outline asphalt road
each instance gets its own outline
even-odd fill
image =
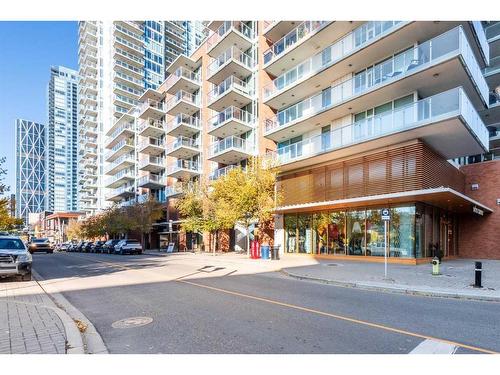
[[[62,292],[68,300],[92,321],[111,353],[375,353],[403,353],[451,349],[455,354],[489,351],[500,352],[500,304],[414,296],[366,291],[291,279],[278,273],[265,273],[249,275],[231,274],[230,268],[206,272],[207,277],[198,277],[203,274],[199,266],[188,267],[175,265],[170,257],[109,255],[105,254],[34,254],[34,268],[44,279],[63,284],[68,280],[78,281],[78,287]],[[152,317],[152,322],[143,326],[128,328],[113,328],[112,323],[130,317]],[[171,273],[199,275],[196,279],[185,277],[175,280],[168,280]]]

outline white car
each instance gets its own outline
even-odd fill
[[[28,250],[24,243],[19,237],[11,236],[0,236],[0,277],[5,277],[16,276],[20,277],[22,281],[31,281],[32,256]]]
[[[124,239],[117,243],[114,248],[115,252],[115,254],[119,254],[121,255],[129,253],[130,254],[142,254],[142,245],[137,240],[133,239]]]

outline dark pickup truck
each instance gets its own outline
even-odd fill
[[[37,238],[31,240],[28,246],[28,251],[32,254],[36,252],[44,252],[52,254],[54,250],[53,246],[47,238]]]

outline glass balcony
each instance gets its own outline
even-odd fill
[[[334,86],[278,112],[273,118],[266,119],[265,131],[267,135],[277,130],[305,120],[348,101],[379,88],[391,82],[404,78],[433,65],[460,55],[465,63],[467,73],[477,89],[483,102],[487,102],[488,87],[464,33],[461,27],[457,27],[412,49],[400,53],[382,63],[368,69],[363,73]]]
[[[165,189],[165,196],[168,197],[172,197],[180,195],[183,193],[183,189],[181,184],[174,184],[176,185],[167,186]]]
[[[135,157],[134,153],[130,153],[122,155],[115,160],[107,165],[104,170],[106,175],[107,174],[112,175],[123,169],[124,169],[135,163]]]
[[[171,164],[167,169],[167,175],[179,179],[188,179],[201,173],[200,165],[196,162],[190,160],[178,159],[175,163]]]
[[[491,107],[496,106],[500,104],[500,93],[496,92],[497,91],[491,91],[489,95],[489,107]]]
[[[252,114],[238,107],[231,106],[213,116],[209,121],[209,134],[219,138],[223,138],[229,135],[238,135],[246,132],[254,128],[255,124],[255,116]]]
[[[115,146],[122,138],[131,137],[133,137],[135,133],[135,123],[133,122],[129,122],[123,124],[118,127],[107,137],[107,141],[106,148],[111,148]]]
[[[221,177],[226,175],[230,171],[237,168],[242,168],[238,165],[229,165],[215,170],[210,174],[209,179],[212,181],[214,181]]]
[[[282,55],[288,50],[299,43],[311,34],[317,31],[323,27],[331,21],[305,21],[298,26],[275,43],[267,50],[264,53],[264,64],[268,64],[268,63]]]
[[[252,85],[234,76],[230,76],[208,93],[208,107],[214,110],[219,111],[235,103],[242,107],[250,103],[251,103],[254,92]]]
[[[191,115],[200,110],[200,96],[181,90],[176,93],[166,104],[166,109],[168,114],[175,116],[181,113]]]
[[[139,187],[150,188],[160,188],[165,186],[166,185],[166,181],[165,177],[157,175],[151,174],[148,175],[140,177],[138,181],[138,185]]]
[[[105,186],[109,188],[113,188],[117,187],[122,184],[126,181],[135,179],[135,173],[133,169],[125,169],[117,173],[113,176],[105,180]]]
[[[212,61],[208,67],[208,80],[216,84],[220,83],[224,78],[232,74],[237,76],[242,79],[251,74],[253,69],[255,66],[255,60],[248,54],[234,47],[231,47]]]
[[[183,67],[178,67],[173,73],[169,75],[165,82],[165,91],[172,94],[178,92],[181,88],[185,90],[188,89],[193,92],[200,88],[201,82],[200,74],[194,72]]]
[[[165,130],[165,122],[161,120],[152,119],[150,118],[140,123],[138,127],[138,131],[139,135],[147,137],[154,137],[158,138],[164,134]]]
[[[500,56],[499,56],[492,59],[490,59],[490,64],[484,69],[484,73],[485,77],[489,77],[493,75],[498,74],[500,73]]]
[[[160,157],[154,156],[148,156],[148,157],[139,161],[139,170],[143,170],[155,173],[157,173],[164,169],[165,161],[165,159]]]
[[[360,26],[322,51],[299,64],[292,69],[282,74],[264,87],[263,93],[264,99],[266,99],[293,86],[297,82],[312,76],[327,67],[333,65],[347,56],[352,54],[364,48],[389,33],[397,29],[404,22],[400,21],[370,21]]]
[[[230,136],[215,142],[210,145],[209,152],[209,158],[210,160],[225,164],[234,164],[242,160],[247,159],[250,155],[249,146],[248,148],[246,140],[235,136]]]
[[[135,190],[134,186],[124,186],[112,190],[106,197],[106,200],[113,201],[118,201],[127,197],[134,196],[135,196]]]
[[[191,138],[181,136],[176,138],[176,140],[168,145],[167,146],[167,155],[179,158],[187,159],[199,154],[200,150],[200,146],[199,145],[198,140]]]
[[[280,164],[286,164],[325,153],[362,144],[365,151],[370,148],[368,142],[376,142],[380,139],[391,135],[398,134],[397,143],[407,140],[420,138],[433,145],[435,149],[448,159],[478,153],[481,149],[488,150],[488,131],[462,88],[457,88],[420,100],[406,106],[355,122],[347,126],[336,128],[329,132],[280,148],[274,153]],[[374,143],[373,148],[389,145],[391,143]],[[409,130],[416,130],[413,134]]]
[[[151,99],[147,99],[139,105],[139,117],[145,119],[149,118],[158,120],[165,115],[164,104],[163,102]]]
[[[251,47],[252,42],[256,35],[255,30],[254,30],[246,24],[240,21],[224,21],[220,27],[207,39],[207,50],[209,54],[213,53],[216,57],[225,49],[225,46],[235,45],[242,50],[246,50]],[[228,42],[221,46],[223,39]],[[220,47],[224,49],[219,51]]]
[[[141,153],[153,155],[158,155],[165,151],[165,145],[163,140],[155,138],[149,138],[149,137],[141,142],[140,141],[139,148],[139,152]]]
[[[113,161],[120,156],[134,148],[134,139],[124,139],[113,146],[110,151],[105,154],[105,160],[110,162]]]
[[[166,126],[167,134],[173,136],[191,136],[197,133],[201,130],[200,122],[199,118],[180,113],[181,114],[175,115],[173,119],[168,122]]]

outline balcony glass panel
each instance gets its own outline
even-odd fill
[[[177,161],[170,166],[169,166],[168,170],[169,174],[181,170],[187,170],[197,172],[199,172],[199,164],[190,160],[181,159],[177,159]]]
[[[234,47],[231,47],[214,60],[208,67],[208,75],[210,76],[217,72],[220,68],[230,60],[233,59],[239,62],[247,67],[252,70],[255,65],[255,60],[249,55]]]
[[[215,128],[226,122],[231,120],[235,120],[251,125],[254,123],[255,119],[254,115],[244,110],[237,107],[232,106],[214,116],[210,120],[210,124],[211,128]]]
[[[184,114],[177,114],[172,120],[167,123],[167,127],[168,129],[172,129],[180,125],[185,124],[198,128],[200,127],[200,121],[198,117],[191,116]]]
[[[238,149],[244,152],[247,152],[247,147],[246,140],[235,136],[231,136],[215,142],[210,146],[210,156],[214,156],[218,154],[222,153],[233,148]]]
[[[264,52],[264,64],[268,63],[272,60],[276,58],[311,34],[315,32],[332,21],[305,21],[291,31],[278,41],[272,45],[269,49]]]
[[[486,148],[488,144],[488,132],[462,88],[456,88],[396,109],[384,112],[322,134],[278,149],[276,153],[279,162],[283,164],[299,159],[316,155],[373,139],[397,132],[414,128],[455,116],[462,115],[471,131]]]
[[[181,101],[185,101],[194,104],[195,106],[199,106],[200,104],[199,96],[181,90],[175,94],[173,98],[170,99],[167,103],[167,111],[174,107],[175,105]]]
[[[209,102],[213,102],[223,95],[231,89],[233,89],[242,93],[245,95],[253,96],[253,89],[249,83],[245,82],[234,76],[231,76],[226,79],[220,84],[218,85],[208,94]]]
[[[402,21],[370,21],[360,26],[327,48],[279,76],[264,87],[264,99],[292,85],[296,82],[304,78],[311,76],[325,68],[334,64],[345,57],[358,51],[377,40],[381,36],[391,32],[399,27]]]
[[[270,132],[278,128],[312,116],[357,96],[361,95],[386,83],[400,79],[410,74],[415,70],[430,66],[436,61],[460,53],[464,59],[469,72],[478,87],[482,97],[486,101],[488,89],[480,68],[467,41],[465,34],[461,27],[457,27],[416,47],[400,53],[385,61],[369,68],[357,74],[352,78],[322,91],[315,95],[278,112],[272,119],[266,119],[266,132]]]
[[[233,30],[237,31],[246,37],[250,39],[255,39],[255,31],[250,27],[246,24],[240,21],[224,21],[222,25],[207,39],[207,48],[210,49],[226,36],[226,34]]]

